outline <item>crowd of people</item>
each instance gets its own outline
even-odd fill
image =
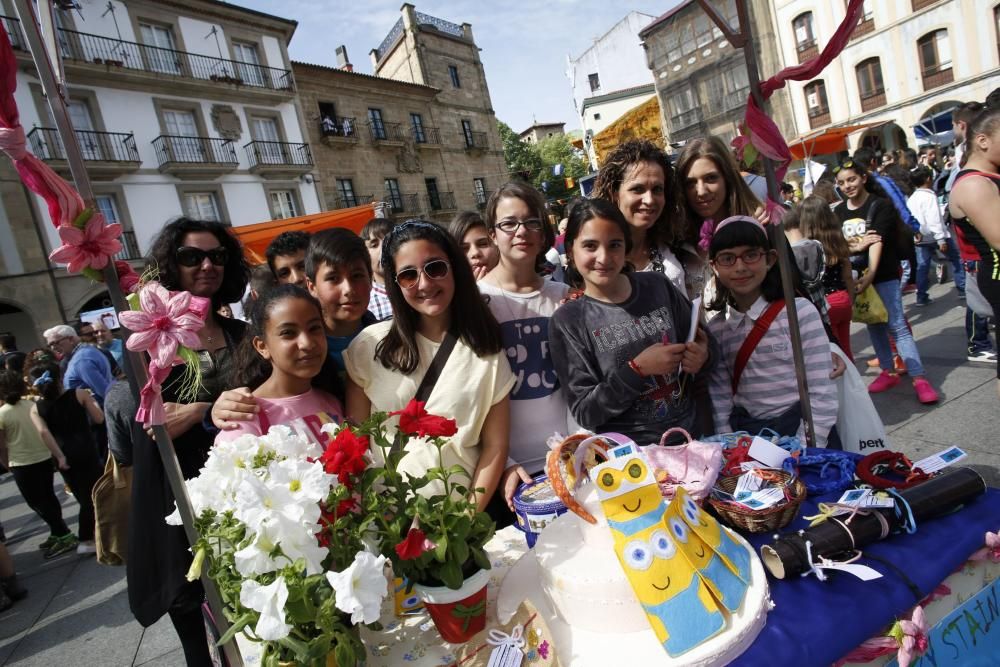
[[[456,419],[458,431],[442,451],[443,464],[465,470],[478,505],[501,525],[510,523],[514,490],[543,471],[549,437],[582,429],[623,433],[640,444],[655,443],[677,426],[696,437],[742,430],[806,438],[782,279],[778,253],[788,253],[815,446],[839,447],[836,379],[846,368],[831,344],[853,360],[850,337],[853,301],[871,288],[885,306],[886,322],[867,326],[880,372],[868,391],[890,391],[907,372],[921,404],[937,402],[902,304],[907,261],[916,282],[917,306],[928,302],[929,265],[938,250],[953,260],[955,285],[961,297],[974,285],[996,313],[1000,300],[1000,107],[968,104],[954,112],[961,155],[945,168],[930,151],[881,162],[865,148],[844,161],[802,201],[784,187],[786,241],[773,237],[758,176],[740,166],[724,142],[713,136],[688,142],[674,160],[650,141],[625,142],[607,155],[590,198],[573,201],[557,224],[542,194],[524,182],[510,182],[492,192],[483,213],[461,212],[447,227],[423,220],[373,219],[357,234],[345,229],[281,233],[266,250],[266,264],[251,268],[239,243],[223,224],[182,218],[166,224],[148,253],[162,286],[209,299],[213,308],[199,334],[200,386],[196,397],[179,394],[181,366],[162,384],[167,426],[184,478],[196,476],[214,442],[284,424],[323,445],[322,425],[401,409],[417,395],[431,412]],[[174,500],[157,447],[135,419],[136,401],[121,373],[128,364],[120,341],[100,322],[57,326],[43,332],[48,348],[19,353],[11,336],[0,336],[0,456],[28,505],[50,527],[44,557],[94,552],[94,508],[89,495],[108,453],[134,471],[127,569],[130,608],[144,627],[169,614],[190,665],[210,665],[202,619],[203,589],[184,577],[192,560],[184,529],[164,523]],[[991,317],[969,309],[969,359],[995,362]],[[399,469],[415,476],[438,464],[437,450],[418,440],[408,444]],[[52,484],[57,469],[80,506],[77,534],[67,526]],[[0,547],[0,609],[22,595],[5,548]],[[242,301],[247,322],[232,318],[228,305]]]

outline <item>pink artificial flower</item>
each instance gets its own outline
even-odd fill
[[[1000,531],[997,533],[987,532],[985,538],[985,546],[973,554],[969,559],[974,561],[989,560],[995,563],[1000,562]]]
[[[134,351],[148,351],[152,363],[162,368],[172,367],[179,345],[194,349],[200,346],[198,331],[204,326],[204,318],[191,311],[192,295],[187,292],[171,293],[159,283],[149,282],[139,292],[141,311],[124,311],[118,314],[120,321],[133,332],[127,342],[128,349]]]
[[[67,265],[67,272],[77,273],[86,268],[101,270],[107,265],[110,259],[123,249],[118,239],[121,235],[121,224],[105,224],[104,215],[95,212],[82,230],[70,224],[62,224],[56,229],[63,244],[50,253],[49,259],[54,262]]]
[[[897,660],[900,667],[907,667],[918,656],[926,652],[928,645],[927,633],[928,628],[922,607],[918,605],[914,609],[911,620],[899,620],[899,626],[902,632]]]

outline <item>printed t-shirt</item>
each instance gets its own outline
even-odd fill
[[[856,209],[849,209],[847,201],[840,202],[834,210],[841,222],[845,237],[863,236],[868,228],[881,235],[882,243],[881,255],[875,273],[873,282],[878,283],[899,279],[900,263],[900,224],[891,202],[877,195],[869,195],[864,204]],[[871,222],[867,222],[872,205],[876,206],[875,212],[871,216]],[[869,256],[867,249],[854,255]]]
[[[52,455],[44,443],[30,415],[33,404],[30,400],[21,399],[16,405],[5,404],[0,405],[0,430],[5,435],[10,466],[26,466],[48,460]]]
[[[300,395],[281,398],[256,398],[260,411],[255,420],[238,422],[239,427],[233,430],[221,431],[216,438],[216,442],[226,442],[247,434],[258,436],[266,434],[271,426],[282,425],[289,427],[292,431],[323,447],[329,439],[321,430],[323,425],[330,423],[339,424],[343,418],[343,409],[340,401],[334,396],[314,388]]]
[[[478,286],[495,318],[499,321],[506,355],[515,379],[510,395],[510,463],[519,463],[530,473],[543,470],[548,449],[546,439],[556,433],[565,435],[567,430],[567,405],[556,374],[549,349],[549,320],[569,290],[567,285],[545,279],[540,290],[527,293],[513,293],[481,281]]]
[[[459,465],[471,476],[476,469],[481,451],[480,438],[483,425],[491,408],[509,394],[516,381],[503,352],[480,358],[463,340],[458,339],[424,407],[431,414],[456,420],[457,432],[442,449],[443,466]],[[354,340],[344,354],[348,375],[365,393],[371,403],[371,412],[402,410],[415,395],[420,383],[440,345],[419,334],[415,336],[421,362],[409,376],[385,367],[375,357],[376,346],[386,335],[392,326],[391,320],[367,327]],[[417,477],[438,464],[437,448],[421,439],[413,438],[405,446],[406,453],[399,465],[400,472]],[[391,439],[398,425],[398,417],[392,417],[385,425]],[[383,461],[381,449],[373,448],[373,460],[380,465]],[[440,488],[429,485],[424,490],[424,494],[437,492]],[[469,482],[455,478],[455,482]]]

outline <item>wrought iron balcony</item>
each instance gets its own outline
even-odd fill
[[[747,87],[726,94],[723,100],[725,112],[737,108],[744,107],[747,103],[749,92],[749,88]]]
[[[487,201],[487,193],[475,190],[473,192],[474,199],[477,209],[482,210],[486,207]]]
[[[465,146],[467,150],[486,150],[488,147],[488,140],[486,132],[471,131],[465,133]]]
[[[923,87],[925,91],[950,83],[954,80],[954,75],[953,70],[950,66],[946,68],[934,67],[921,72]]]
[[[203,137],[162,135],[152,141],[157,156],[160,171],[180,176],[187,174],[201,176],[231,172],[239,166],[235,145],[230,141],[224,139]]]
[[[815,129],[830,124],[831,120],[831,115],[828,108],[812,108],[808,110],[810,129]]]
[[[250,166],[249,172],[264,175],[273,175],[292,176],[309,172],[314,164],[309,145],[305,143],[291,143],[267,141],[253,141],[243,146]]]
[[[425,145],[440,145],[440,133],[439,128],[435,127],[419,126],[412,126],[411,131],[415,143]]]
[[[354,195],[338,195],[334,201],[334,208],[337,209],[350,208],[369,204],[373,201],[374,197],[373,195]]]
[[[861,105],[862,111],[866,112],[885,105],[886,103],[886,96],[883,88],[872,92],[866,96],[863,92],[861,98]]]
[[[85,130],[76,130],[75,135],[88,171],[95,175],[106,176],[115,176],[134,171],[140,167],[141,161],[133,134]],[[68,172],[68,164],[64,145],[57,129],[53,128],[36,127],[29,132],[27,137],[32,153],[58,171]]]
[[[875,27],[872,13],[866,13],[860,19],[855,29],[851,34],[850,39],[853,40],[870,33],[874,32]]]
[[[372,142],[404,142],[404,134],[400,123],[368,120],[367,124]]]
[[[819,52],[817,41],[815,39],[811,39],[804,42],[798,43],[796,46],[797,55],[799,64],[805,62],[817,56]]]
[[[419,199],[417,193],[404,193],[394,195],[386,192],[385,201],[391,205],[393,215],[410,214],[419,213]]]
[[[140,251],[134,231],[123,231],[120,240],[123,249],[113,257],[117,260],[133,260],[142,259],[143,256]]]
[[[456,209],[455,197],[453,192],[433,192],[427,194],[425,198],[429,211],[450,211]]]
[[[321,136],[325,138],[344,139],[353,141],[357,141],[357,133],[356,118],[352,117],[338,117],[334,118],[326,117],[319,122]]]
[[[58,32],[58,43],[63,59],[70,62],[89,64],[154,74],[160,76],[177,77],[229,84],[239,87],[294,93],[294,81],[291,70],[264,66],[259,64],[226,59],[159,47],[60,28]],[[0,17],[15,49],[26,50],[26,42],[20,30],[20,20],[9,17]]]

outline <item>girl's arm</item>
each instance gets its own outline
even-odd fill
[[[32,405],[30,414],[31,420],[38,431],[44,443],[56,460],[59,470],[65,470],[69,468],[64,455],[48,428],[46,424],[38,412],[37,406]]]
[[[877,270],[880,260],[883,246],[881,241],[870,246],[868,250],[869,262],[868,271],[855,283],[855,293],[860,293],[873,283],[875,274]]]
[[[509,449],[510,411],[509,396],[505,396],[502,400],[493,405],[487,415],[481,431],[481,450],[479,460],[472,477],[472,489],[484,488],[484,493],[473,492],[479,510],[483,512],[495,492],[506,465]]]
[[[952,194],[952,209],[954,217],[968,217],[971,223],[993,249],[1000,250],[1000,193],[995,185],[986,177],[965,177],[957,184]]]
[[[802,345],[816,440],[811,446],[825,447],[829,431],[836,424],[839,405],[836,384],[829,379],[832,368],[830,345],[819,312],[806,300],[801,298],[796,300]]]
[[[848,296],[851,303],[853,305],[856,292],[855,289],[855,282],[853,276],[852,267],[849,260],[845,258],[840,260],[840,264],[842,273],[842,278],[845,285]]]
[[[103,412],[89,391],[82,389],[77,389],[76,394],[77,400],[85,409],[90,419],[93,424],[103,424],[105,419]]]
[[[371,401],[365,393],[363,389],[349,377],[346,377],[346,393],[345,397],[346,405],[346,419],[353,423],[359,424],[366,420],[371,414]]]

